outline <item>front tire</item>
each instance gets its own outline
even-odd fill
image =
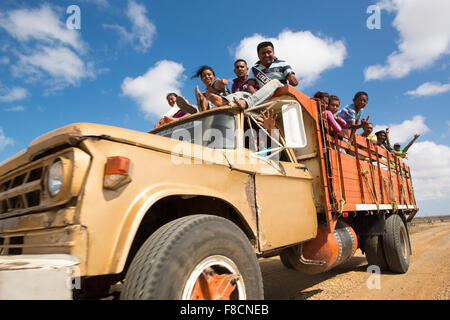
[[[158,229],[141,247],[132,262],[126,276],[121,299],[145,300],[153,299],[263,299],[263,289],[261,271],[254,251],[246,236],[235,224],[221,217],[206,215],[192,215],[175,220]]]

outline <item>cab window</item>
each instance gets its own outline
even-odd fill
[[[235,115],[229,112],[224,112],[222,113],[217,113],[209,114],[203,117],[197,118],[191,121],[181,123],[175,126],[155,133],[157,135],[171,138],[176,140],[188,142],[215,149],[236,149],[236,134]]]

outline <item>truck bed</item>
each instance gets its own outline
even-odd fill
[[[314,195],[318,213],[324,213],[330,232],[333,228],[333,221],[342,214],[375,214],[383,212],[395,212],[399,210],[409,216],[408,220],[412,219],[418,210],[415,198],[410,168],[390,152],[356,133],[351,141],[346,141],[336,135],[328,125],[328,122],[321,117],[318,102],[289,86],[286,86],[277,90],[275,96],[287,95],[295,98],[303,106],[303,117],[309,143],[306,148],[294,150],[297,161],[304,164],[313,175]]]

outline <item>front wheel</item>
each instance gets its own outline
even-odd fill
[[[132,262],[126,276],[121,299],[177,299],[219,300],[234,299],[238,300],[247,299],[263,299],[263,291],[262,278],[258,262],[254,251],[246,236],[235,224],[221,217],[206,215],[192,215],[175,220],[158,229],[141,247]]]

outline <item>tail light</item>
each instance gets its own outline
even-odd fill
[[[131,182],[131,163],[130,159],[125,157],[119,156],[114,156],[112,157],[108,157],[105,169],[104,180],[104,185],[103,183],[104,188],[109,189],[116,189],[130,182]]]

